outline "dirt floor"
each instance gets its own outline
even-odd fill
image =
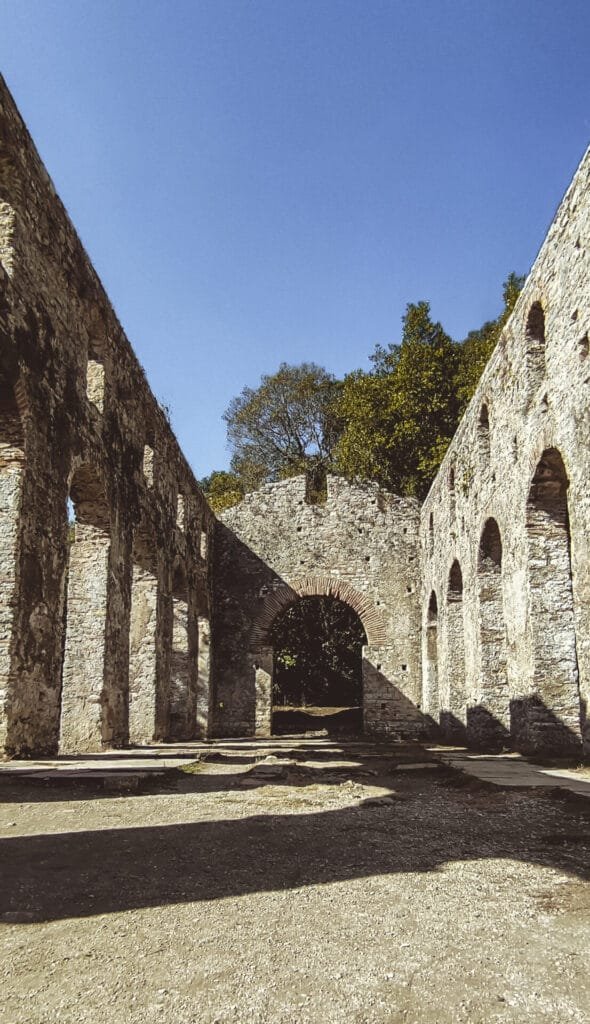
[[[138,792],[121,793],[89,783],[0,780],[0,1023],[5,1024],[104,1024],[349,1024],[445,1024],[590,1022],[590,800],[554,790],[507,790],[479,783],[438,764],[422,750],[317,740],[216,744],[205,763],[143,782]]]

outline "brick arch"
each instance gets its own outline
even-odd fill
[[[308,576],[279,587],[268,595],[252,628],[251,636],[253,649],[268,645],[270,631],[276,618],[299,598],[314,596],[330,596],[348,605],[359,615],[367,637],[367,643],[372,646],[378,646],[386,643],[386,631],[382,616],[370,597],[357,591],[352,585],[339,579],[328,576]]]

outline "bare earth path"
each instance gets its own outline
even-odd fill
[[[138,793],[107,792],[95,783],[0,778],[0,1024],[104,1024],[321,1024],[445,1024],[590,1022],[590,800],[563,792],[492,787],[436,763],[424,749],[286,740],[216,744],[194,773],[176,771],[144,782]]]

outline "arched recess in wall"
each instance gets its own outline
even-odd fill
[[[479,453],[482,461],[485,465],[489,462],[490,454],[490,430],[489,409],[488,405],[485,401],[480,408],[478,419],[477,432]]]
[[[531,482],[526,509],[526,523],[528,546],[530,628],[532,637],[534,671],[532,696],[520,705],[516,724],[521,742],[537,750],[566,751],[580,743],[580,704],[571,563],[568,503],[568,478],[560,452],[555,448],[547,448],[541,456]]]
[[[101,746],[112,742],[112,722],[108,713],[109,698],[106,674],[106,648],[111,530],[109,505],[103,476],[98,468],[84,463],[74,473],[70,488],[70,512],[73,516],[68,529],[69,552],[65,608],[65,641],[62,683],[60,749],[64,752],[100,750]]]
[[[525,330],[525,357],[527,397],[532,398],[539,388],[545,377],[546,371],[546,359],[545,314],[541,303],[537,301],[531,307],[528,314]]]
[[[423,689],[423,711],[437,723],[439,719],[439,706],[438,653],[438,602],[434,589],[430,595],[426,609],[425,618],[425,665]]]
[[[16,209],[19,195],[18,178],[14,167],[10,161],[0,156],[0,264],[8,275],[12,275],[14,267],[14,259],[16,224]]]
[[[7,376],[0,375],[0,690],[8,695],[10,686],[12,643],[15,609],[15,593],[18,583],[18,549],[20,518],[22,476],[25,458],[24,413],[24,397],[18,385],[14,389]],[[10,721],[4,717],[4,708],[0,707],[0,748],[6,743],[10,744]]]
[[[441,727],[448,737],[454,739],[462,738],[465,725],[465,660],[463,606],[463,581],[461,567],[456,558],[450,567],[447,590],[446,627],[446,655],[445,659],[446,673],[445,700],[441,707],[440,717]]]
[[[489,517],[483,528],[479,546],[477,568],[477,582],[479,637],[479,657],[478,704],[467,709],[467,721],[469,737],[473,742],[487,744],[501,744],[507,739],[510,719],[506,671],[506,639],[503,600],[502,567],[503,554],[500,530],[495,519]]]
[[[158,688],[158,670],[159,666],[157,650],[158,608],[158,590],[157,549],[154,529],[143,522],[134,531],[132,550],[132,571],[129,652],[129,739],[131,744],[144,744],[153,742],[157,734]]]
[[[328,576],[304,577],[288,585],[279,586],[265,595],[262,607],[253,625],[251,633],[251,648],[254,652],[260,647],[268,645],[272,625],[279,614],[284,611],[300,597],[315,596],[330,596],[347,604],[358,614],[366,634],[369,645],[379,646],[386,643],[386,631],[382,616],[370,597],[361,593],[348,583]]]

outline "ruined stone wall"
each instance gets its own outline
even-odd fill
[[[451,738],[466,733],[469,741],[486,745],[509,742],[527,750],[575,751],[584,732],[587,752],[590,744],[586,714],[590,685],[590,565],[587,552],[590,532],[590,404],[590,365],[588,335],[590,328],[590,157],[587,153],[560,207],[513,312],[423,506],[421,521],[422,602],[424,691],[427,708]]]
[[[345,601],[359,613],[369,641],[363,651],[363,725],[368,732],[389,735],[414,735],[424,729],[420,713],[419,588],[417,541],[419,506],[413,499],[401,499],[372,484],[353,485],[338,477],[329,477],[326,505],[309,505],[305,497],[305,478],[299,477],[264,487],[224,513],[216,529],[214,569],[214,726],[217,734],[268,734],[271,727],[272,650],[270,632],[278,614],[301,596],[328,594]]]
[[[214,519],[62,205],[5,86],[0,79],[0,748],[10,753],[45,752],[91,749],[169,736],[171,698],[176,729],[186,737],[208,726],[208,622],[210,618],[207,543]],[[76,520],[75,528],[68,525],[68,499]],[[207,649],[198,654],[199,633]],[[179,693],[189,693],[182,708]]]

